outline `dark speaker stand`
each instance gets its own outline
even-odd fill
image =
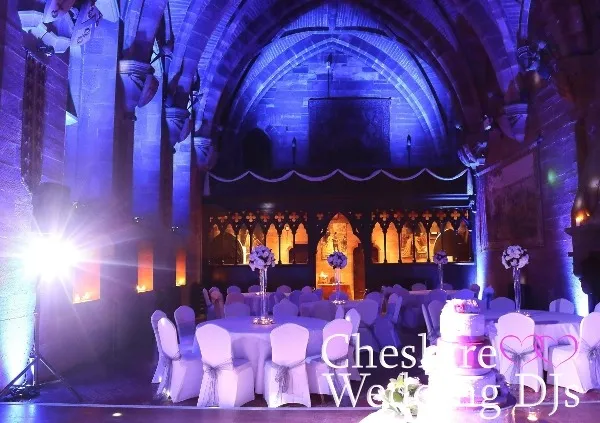
[[[27,366],[7,385],[0,392],[0,398],[4,398],[10,391],[16,397],[25,399],[29,399],[39,396],[41,384],[38,382],[39,366],[40,363],[49,370],[54,377],[65,385],[69,389],[79,402],[82,402],[82,398],[60,373],[58,373],[38,351],[39,344],[40,306],[40,277],[37,278],[36,285],[36,300],[34,312],[34,336],[33,343]],[[32,376],[32,384],[16,385],[19,380],[31,370]]]

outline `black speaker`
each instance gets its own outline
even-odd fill
[[[34,192],[32,198],[33,210],[36,226],[33,230],[37,230],[43,233],[52,233],[63,234],[68,225],[72,210],[72,204],[70,200],[70,189],[63,185],[55,183],[46,182],[40,184]]]

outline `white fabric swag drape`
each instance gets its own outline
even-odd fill
[[[251,176],[263,182],[274,183],[285,181],[295,175],[304,180],[311,182],[321,182],[329,179],[338,174],[340,174],[351,181],[360,182],[368,181],[381,174],[395,181],[401,182],[413,180],[426,173],[441,181],[453,181],[467,174],[466,191],[466,195],[473,195],[473,183],[470,169],[466,169],[454,176],[450,177],[443,177],[426,168],[408,177],[398,177],[384,170],[377,170],[365,177],[358,177],[347,173],[342,170],[337,169],[323,176],[311,176],[300,173],[294,170],[288,172],[280,177],[271,179],[263,177],[251,171],[248,171],[234,178],[229,179],[220,177],[208,172],[204,182],[204,196],[210,196],[210,180],[213,179],[219,182],[226,183],[236,182],[250,175]]]

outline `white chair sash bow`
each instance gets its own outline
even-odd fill
[[[519,352],[507,346],[503,346],[503,352],[511,362],[510,368],[510,377],[507,379],[510,384],[517,383],[513,382],[518,374],[520,374],[523,366],[527,360],[529,356],[535,353],[535,349],[533,346],[526,350]]]
[[[208,386],[209,386],[207,395],[209,396],[207,404],[208,407],[214,406],[218,406],[219,402],[217,384],[219,373],[224,370],[233,370],[233,362],[230,360],[215,366],[211,366],[210,364],[204,363],[203,368],[204,372],[204,376],[208,378]]]
[[[278,394],[281,398],[283,394],[288,393],[289,388],[291,384],[290,383],[291,376],[290,371],[306,363],[304,359],[298,362],[287,366],[283,365],[279,365],[273,362],[273,366],[276,370],[275,382],[278,384],[279,389]]]
[[[600,341],[593,346],[590,346],[583,338],[581,341],[581,347],[582,351],[586,354],[589,364],[590,368],[590,375],[592,383],[595,389],[600,387]]]

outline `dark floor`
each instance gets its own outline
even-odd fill
[[[230,410],[208,409],[199,409],[192,407],[138,407],[94,406],[62,406],[43,404],[0,404],[0,422],[9,423],[158,423],[186,422],[235,423],[358,423],[373,411],[372,409],[360,408],[333,409],[329,408],[313,409],[298,408],[294,409],[266,409],[247,408]],[[584,403],[573,409],[561,407],[551,417],[552,405],[542,405],[535,409],[536,420],[531,419],[531,410],[522,408],[514,410],[515,423],[527,423],[533,421],[540,423],[596,423],[600,421],[600,404]]]

